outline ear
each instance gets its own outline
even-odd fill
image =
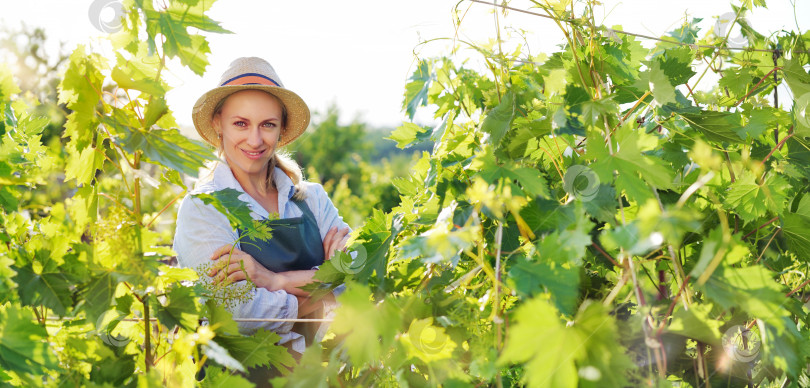
[[[221,120],[221,113],[218,113],[213,116],[212,121],[212,127],[217,135],[220,136],[222,135]]]

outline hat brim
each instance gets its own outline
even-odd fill
[[[310,110],[304,101],[295,93],[285,88],[267,85],[257,85],[228,85],[215,88],[202,95],[196,102],[192,111],[192,117],[195,128],[203,139],[216,148],[220,146],[218,137],[212,125],[214,111],[221,100],[234,93],[244,90],[261,90],[276,96],[285,106],[287,113],[287,124],[280,136],[278,146],[283,147],[297,138],[307,129],[310,119]]]

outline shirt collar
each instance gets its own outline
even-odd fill
[[[228,164],[224,161],[220,161],[214,169],[213,174],[212,183],[216,188],[215,190],[230,188],[237,190],[244,194],[239,197],[250,205],[251,209],[262,217],[267,217],[268,215],[265,209],[246,193],[234,176]],[[278,167],[275,167],[273,179],[279,194],[278,199],[279,216],[285,219],[285,212],[287,204],[295,193],[295,187],[290,177],[282,170]]]

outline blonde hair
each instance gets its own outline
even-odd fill
[[[291,180],[295,188],[293,196],[293,200],[304,200],[306,197],[306,190],[304,184],[305,181],[302,170],[298,163],[287,154],[274,150],[273,155],[268,164],[266,181],[267,187],[275,186],[274,177],[275,167],[281,169]],[[288,118],[286,107],[278,97],[268,92],[265,92],[277,101],[282,106],[282,131],[280,136],[283,136],[287,126]],[[229,95],[220,100],[213,111],[212,118],[218,114],[220,114],[225,102],[231,96]],[[220,133],[219,142],[217,145],[218,155],[222,159],[224,151]]]

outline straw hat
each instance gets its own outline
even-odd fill
[[[193,108],[192,115],[195,127],[202,138],[215,147],[219,146],[220,141],[212,125],[212,120],[215,108],[221,100],[238,91],[252,89],[265,91],[279,98],[286,108],[287,114],[287,124],[280,136],[278,147],[283,146],[291,142],[305,131],[309,123],[310,117],[310,110],[304,101],[295,93],[285,88],[277,74],[271,65],[263,59],[255,57],[244,57],[234,60],[223,74],[217,87],[205,93],[198,99]]]

